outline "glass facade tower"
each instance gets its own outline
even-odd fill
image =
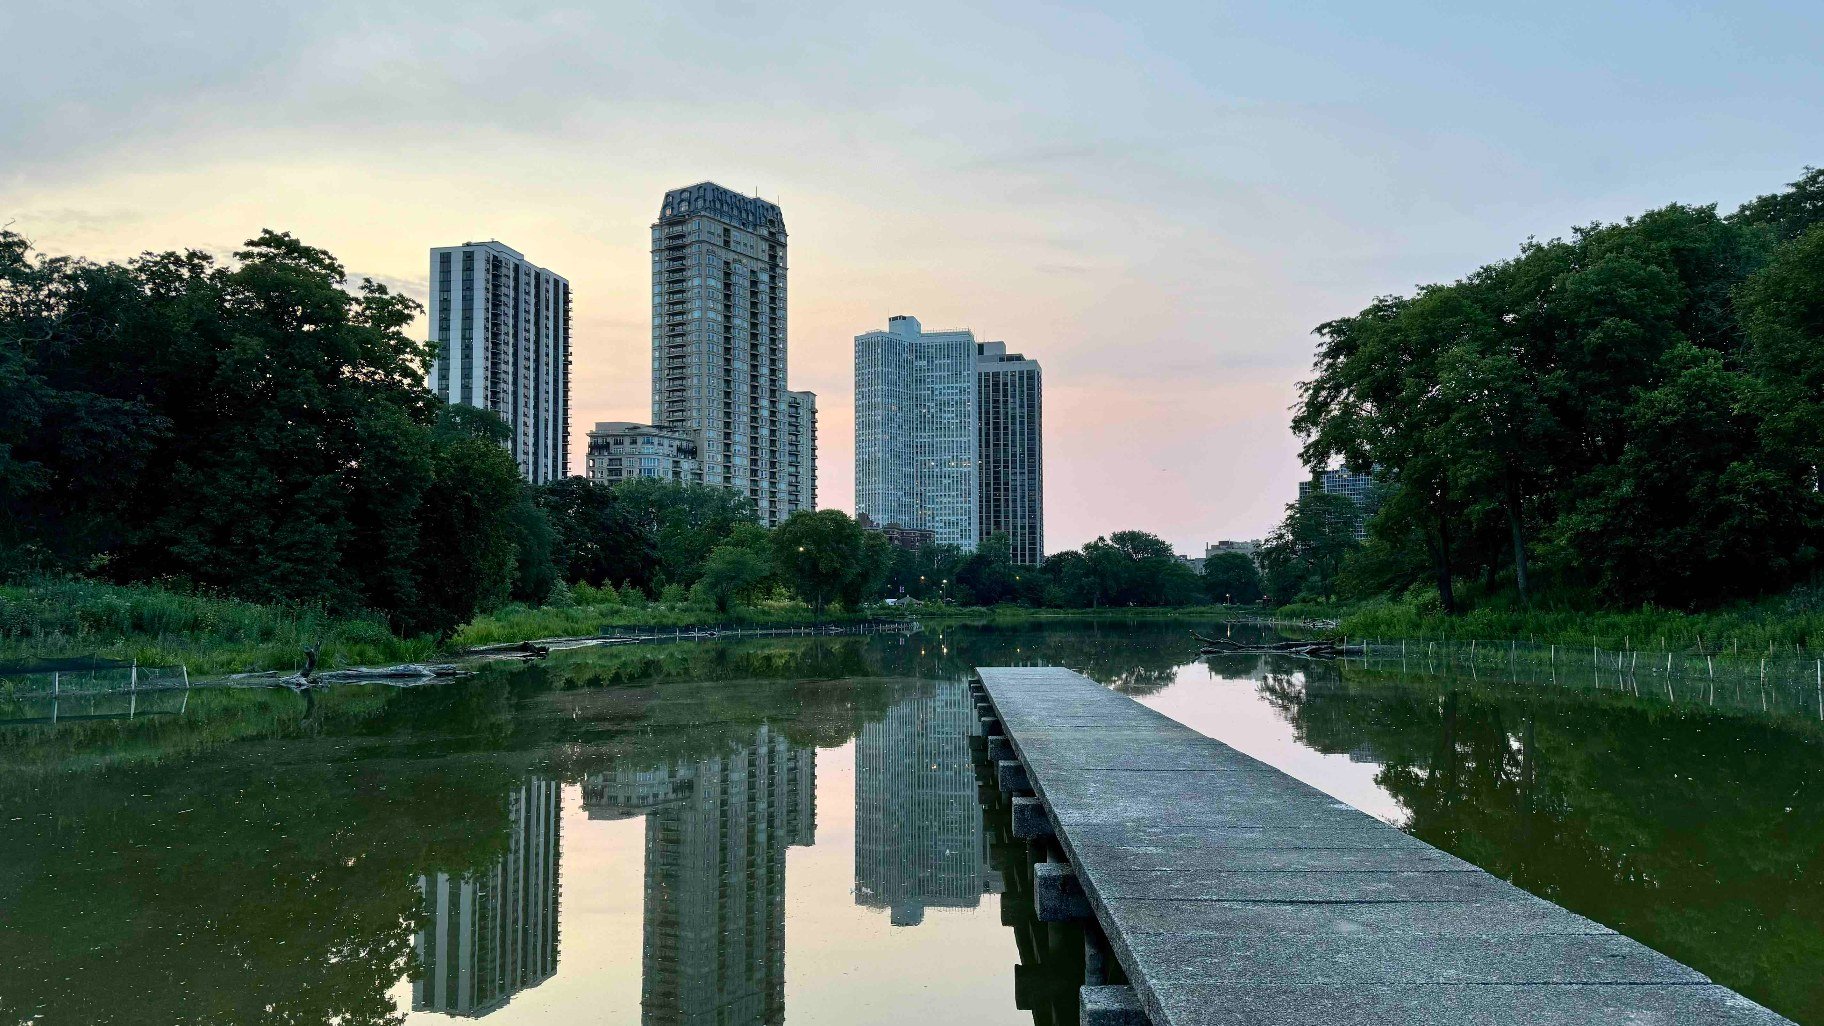
[[[880,526],[893,525],[931,531],[938,543],[974,549],[979,541],[979,452],[976,341],[970,330],[924,331],[916,317],[894,316],[886,332],[868,332],[855,338],[856,400],[856,511]]]

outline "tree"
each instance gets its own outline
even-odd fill
[[[825,605],[839,597],[858,571],[865,572],[863,531],[851,518],[838,510],[797,511],[773,531],[771,536],[776,564],[785,583],[801,599],[813,607],[815,617],[820,621]]]
[[[675,583],[687,588],[695,583],[710,552],[740,524],[758,522],[751,498],[733,489],[639,478],[617,484],[616,491],[634,523],[652,539],[658,559],[656,579],[660,584]]]
[[[559,576],[566,581],[599,587],[605,584],[629,585],[651,592],[660,560],[651,522],[636,502],[629,501],[628,493],[583,478],[569,477],[536,488],[536,503],[550,521],[554,536],[553,556]]]
[[[1287,506],[1287,518],[1263,543],[1260,559],[1268,591],[1277,602],[1288,602],[1303,594],[1327,599],[1334,595],[1336,580],[1346,557],[1359,546],[1353,534],[1358,513],[1355,502],[1345,495],[1314,491]]]
[[[841,587],[839,595],[843,604],[852,610],[880,597],[892,563],[892,546],[880,532],[863,530],[859,555],[850,575]]]
[[[352,288],[334,257],[285,233],[265,231],[223,266],[202,252],[147,254],[121,265],[33,257],[19,237],[0,232],[0,431],[0,568],[71,572],[212,589],[250,600],[307,603],[341,613],[380,610],[402,631],[445,630],[506,596],[522,531],[509,523],[521,505],[512,461],[495,439],[506,427],[486,414],[448,414],[423,385],[429,347],[405,334],[421,308],[370,280]]]
[[[975,552],[963,558],[954,575],[960,594],[966,595],[973,603],[986,606],[1014,600],[1019,594],[1019,587],[1010,555],[1010,542],[1005,534],[997,532],[981,543]]]
[[[1261,575],[1253,560],[1249,556],[1239,552],[1220,552],[1206,557],[1203,570],[1204,590],[1211,600],[1222,603],[1251,604],[1258,602],[1263,596]]]
[[[712,603],[719,613],[726,615],[735,604],[752,602],[774,579],[775,567],[769,539],[757,524],[739,525],[727,541],[713,549],[705,562],[694,591],[700,597]]]

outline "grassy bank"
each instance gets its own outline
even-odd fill
[[[1339,620],[1339,634],[1354,638],[1428,638],[1487,641],[1512,639],[1552,644],[1596,645],[1607,649],[1654,648],[1691,651],[1761,653],[1824,648],[1824,609],[1816,608],[1814,595],[1802,593],[1695,614],[1649,608],[1632,611],[1604,610],[1530,609],[1484,606],[1451,616],[1413,602],[1376,601],[1351,605],[1300,605],[1283,607],[1275,614],[1292,620],[1326,618]]]
[[[228,599],[178,593],[150,586],[121,586],[74,580],[0,588],[0,664],[85,656],[135,661],[148,666],[187,665],[194,675],[298,666],[304,648],[319,644],[321,661],[332,666],[403,662],[429,658],[437,647],[430,638],[404,639],[395,636],[380,619],[338,618],[315,608],[257,604]]]
[[[333,617],[316,608],[258,604],[137,585],[123,586],[72,580],[0,588],[0,664],[28,664],[42,660],[96,657],[138,662],[141,666],[187,666],[193,676],[297,667],[307,646],[319,646],[319,662],[326,668],[424,661],[467,647],[553,637],[592,635],[605,629],[739,623],[757,626],[797,626],[814,622],[811,607],[798,602],[768,602],[722,614],[712,607],[684,601],[655,601],[618,596],[612,601],[529,607],[516,604],[476,618],[442,644],[432,637],[400,638],[381,619]],[[825,611],[822,623],[841,623],[876,615]]]
[[[478,617],[459,630],[450,641],[451,648],[463,648],[545,638],[594,635],[608,628],[685,627],[706,625],[801,626],[815,623],[834,624],[880,618],[880,611],[872,610],[856,613],[826,609],[819,620],[808,605],[797,602],[773,601],[735,608],[726,613],[695,603],[621,602],[535,607],[515,605]]]
[[[333,617],[316,608],[258,604],[137,585],[123,586],[68,579],[25,586],[0,586],[0,664],[20,664],[46,659],[93,657],[136,661],[143,666],[187,666],[193,675],[294,668],[308,646],[320,646],[320,663],[327,668],[429,660],[468,647],[554,637],[592,635],[607,629],[684,627],[711,624],[801,627],[817,620],[809,606],[797,601],[771,600],[722,613],[676,594],[662,601],[577,587],[566,602],[538,607],[512,605],[474,619],[441,644],[431,637],[399,638],[378,618]],[[1120,621],[1173,618],[1209,621],[1261,611],[1248,607],[1222,606],[1164,608],[1036,609],[1021,606],[969,607],[925,605],[909,612],[922,620],[949,623],[1009,624],[1050,621]],[[826,609],[820,622],[832,624],[907,615],[907,611],[881,607],[854,612]]]

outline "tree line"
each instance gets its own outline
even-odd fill
[[[335,257],[286,233],[266,231],[224,261],[200,251],[152,253],[114,264],[38,254],[16,233],[0,234],[0,580],[78,577],[197,590],[260,602],[308,605],[343,615],[379,614],[400,635],[447,634],[476,615],[503,605],[633,594],[727,611],[786,591],[822,612],[898,596],[960,604],[1085,607],[1199,604],[1213,592],[1161,540],[1141,531],[1118,532],[1029,568],[1011,564],[1005,538],[992,538],[974,553],[936,545],[899,550],[837,510],[798,514],[771,532],[759,526],[751,500],[735,491],[642,479],[610,487],[578,478],[528,486],[506,448],[510,427],[488,411],[441,402],[424,387],[431,347],[407,334],[421,305],[368,279],[354,286]],[[1251,590],[1230,581],[1218,595],[1246,602]]]
[[[1824,171],[1809,168],[1792,186],[1721,215],[1714,206],[1669,205],[1623,221],[1576,228],[1568,239],[1526,242],[1515,257],[1486,265],[1456,282],[1423,286],[1411,295],[1380,297],[1361,312],[1321,324],[1313,376],[1302,384],[1293,422],[1312,472],[1337,464],[1377,475],[1382,485],[1363,544],[1352,537],[1357,511],[1347,498],[1319,493],[1293,505],[1261,555],[1274,599],[1435,593],[1437,606],[1453,612],[1467,592],[1529,604],[1539,598],[1630,607],[1696,608],[1785,590],[1817,573],[1824,529]]]

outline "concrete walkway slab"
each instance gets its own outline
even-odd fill
[[[1040,798],[1072,871],[1063,873],[1081,892],[1075,913],[1094,915],[1153,1026],[1565,1026],[1615,1022],[1637,1026],[1697,1026],[1787,1023],[1783,1018],[1655,951],[1524,891],[1070,670],[1026,667],[978,669],[992,711],[1024,771],[1016,775]]]

